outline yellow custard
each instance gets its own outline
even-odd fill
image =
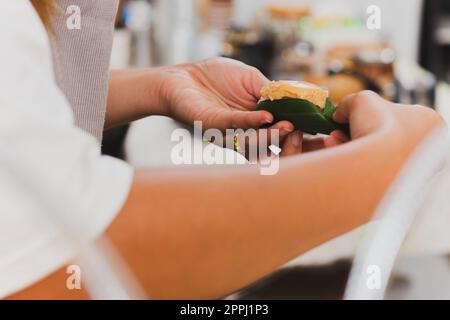
[[[302,81],[272,81],[261,89],[261,100],[279,100],[285,98],[291,98],[302,99],[307,100],[323,109],[329,94],[327,90],[325,90],[320,87],[310,83]]]

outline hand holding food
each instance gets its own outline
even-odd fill
[[[338,123],[349,123],[351,130],[351,136],[352,140],[381,134],[390,140],[396,139],[400,145],[397,154],[401,153],[401,149],[410,151],[415,148],[420,141],[432,130],[438,127],[445,126],[444,120],[434,111],[430,108],[418,105],[406,105],[393,103],[380,97],[378,94],[370,91],[364,91],[350,95],[343,99],[339,107],[333,116],[334,121]]]
[[[259,128],[264,125],[270,125],[272,129],[280,129],[280,137],[284,137],[294,130],[293,125],[285,121],[279,122],[273,121],[273,116],[267,111],[255,111],[255,107],[260,96],[260,90],[269,80],[260,72],[254,68],[234,60],[223,58],[217,58],[188,64],[164,68],[164,80],[160,91],[163,97],[163,104],[167,109],[164,113],[169,116],[187,124],[192,125],[194,121],[201,121],[205,130],[210,128],[219,129],[223,131],[227,129],[238,129]]]
[[[328,98],[328,91],[317,86],[306,82],[286,81],[272,81],[261,89],[261,98],[256,109],[268,111],[274,116],[274,122],[283,121],[288,121],[295,125],[296,129],[306,133],[315,134],[320,133],[325,134],[329,134],[334,131],[340,130],[348,134],[348,126],[336,123],[332,118],[336,108]]]

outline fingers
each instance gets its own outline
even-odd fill
[[[324,142],[324,147],[327,148],[334,147],[350,141],[349,137],[347,137],[347,135],[342,132],[338,130],[335,131],[334,131],[327,137],[325,137]]]
[[[319,137],[315,138],[304,138],[303,141],[303,146],[302,151],[304,152],[308,152],[320,150],[324,148],[325,148],[325,138],[323,137]]]
[[[388,102],[382,98],[377,94],[371,91],[361,91],[361,92],[347,96],[339,105],[333,117],[336,122],[341,123],[349,123],[350,114],[357,108],[365,108],[368,113],[373,112],[381,111],[381,109],[385,107]]]
[[[295,129],[294,125],[291,123],[287,121],[281,121],[279,122],[278,122],[269,128],[268,127],[269,132],[268,135],[269,139],[271,136],[270,131],[273,130],[278,130],[280,141],[284,139],[288,134],[292,133]],[[270,143],[270,138],[269,140]]]
[[[350,141],[350,138],[343,132],[339,130],[336,130],[330,133],[330,137],[332,137],[342,142],[346,142]]]
[[[335,138],[335,137],[330,136],[324,139],[324,148],[329,148],[338,146],[344,143],[344,142],[340,140]]]
[[[266,144],[268,146],[274,143],[278,145],[281,143],[272,142],[272,137],[278,134],[279,142],[282,142],[286,136],[293,132],[295,129],[294,125],[287,121],[281,121],[268,128],[262,128],[252,132],[255,136],[253,140],[251,139],[252,135],[250,131],[247,137],[239,137],[246,140],[240,142],[248,146],[251,140],[253,143],[258,142],[261,137],[264,137],[264,139],[267,139]],[[266,131],[263,136],[261,131]]]
[[[347,142],[350,140],[343,132],[337,130],[334,131],[328,136],[309,138],[303,138],[303,145],[302,152],[308,152],[320,150],[325,148],[329,148],[333,147],[338,146]]]
[[[259,70],[253,67],[249,67],[248,78],[245,79],[245,83],[244,84],[248,93],[250,93],[255,99],[259,100],[261,96],[261,90],[264,86],[270,82],[270,80],[265,77]]]
[[[375,93],[370,91],[364,91],[348,96],[340,103],[333,117],[336,122],[350,124],[350,131],[352,139],[355,139],[372,134],[383,129],[381,128],[395,127],[394,123],[395,119],[392,112],[392,103],[383,99]]]
[[[270,145],[275,144],[276,146],[280,146],[286,137],[295,130],[294,125],[287,121],[281,121],[268,128],[265,128],[254,131],[254,135],[253,140],[251,134],[244,136],[238,136],[239,143],[245,146],[245,152],[247,159],[250,159],[249,155],[251,154],[250,149],[251,147],[256,148],[256,150],[262,146],[266,146],[267,149]],[[272,138],[278,136],[278,141],[272,141]],[[264,139],[266,143],[262,143],[260,139]],[[264,136],[261,131],[266,131]],[[252,153],[255,154],[255,152]]]
[[[287,136],[283,143],[282,147],[281,156],[290,156],[298,154],[302,152],[303,134],[299,131],[295,131]]]
[[[229,120],[224,122],[222,130],[225,129],[241,129],[258,128],[265,125],[269,124],[273,122],[273,117],[270,112],[264,111],[232,111],[229,115]]]

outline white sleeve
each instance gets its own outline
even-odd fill
[[[0,238],[0,298],[22,289],[39,280],[71,260],[76,253],[77,246],[70,241],[66,227],[71,227],[80,244],[91,242],[101,235],[116,216],[126,200],[134,172],[126,163],[100,155],[100,147],[95,138],[74,126],[73,114],[66,99],[55,83],[53,73],[50,48],[46,32],[29,0],[2,1],[2,18],[0,22]]]

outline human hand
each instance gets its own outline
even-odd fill
[[[424,106],[395,104],[384,99],[375,93],[370,91],[362,91],[345,98],[338,107],[334,117],[335,122],[350,124],[351,138],[353,140],[379,133],[387,134],[391,139],[398,138],[402,149],[408,152],[412,150],[430,130],[439,126],[443,126],[444,123],[439,115],[431,109]],[[343,133],[336,131],[329,136],[313,138],[304,138],[301,133],[295,132],[287,136],[283,144],[283,150],[282,155],[291,155],[303,152],[318,150],[339,145],[349,140]],[[298,142],[300,138],[301,143]]]
[[[307,152],[316,151],[337,146],[349,141],[349,138],[343,133],[339,131],[334,131],[328,136],[316,136],[304,135],[302,132],[296,131],[287,136],[284,140],[282,144],[282,149],[281,156],[289,156]]]
[[[167,102],[167,114],[172,117],[182,122],[192,125],[194,121],[202,121],[203,130],[214,128],[224,131],[228,129],[245,129],[252,128],[256,129],[272,123],[273,117],[268,111],[254,111],[260,96],[260,90],[269,80],[257,69],[237,61],[224,58],[216,58],[194,63],[169,67],[166,71],[166,79],[162,88],[162,92]],[[269,129],[280,129],[280,139],[294,131],[294,126],[286,120],[272,125]]]
[[[334,115],[334,121],[341,123],[350,123],[351,140],[353,140],[379,133],[385,133],[393,139],[398,137],[401,146],[409,149],[413,148],[433,129],[440,126],[444,126],[443,120],[436,112],[429,108],[417,105],[403,105],[390,102],[382,98],[374,92],[368,91],[363,91],[347,97],[341,102]]]

